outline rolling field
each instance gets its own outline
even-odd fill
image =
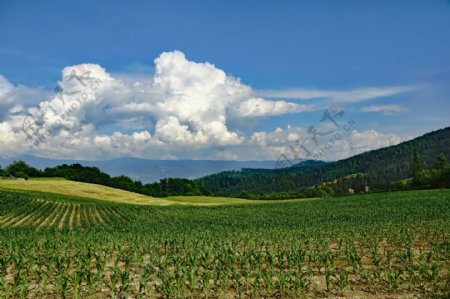
[[[32,179],[24,181],[13,179],[0,179],[0,188],[5,189],[32,191],[39,191],[51,193],[90,198],[104,201],[120,203],[128,203],[146,205],[167,205],[172,203],[169,201],[122,190],[105,186],[54,178],[44,178],[42,179]]]
[[[445,297],[449,295],[450,275],[450,190],[430,190],[371,194],[329,199],[208,206],[174,205],[165,206],[125,204],[49,193],[4,190],[0,191],[0,298],[68,298],[267,298],[348,297],[368,298]],[[207,200],[220,202],[225,199],[181,198],[168,198],[170,202],[187,201],[203,203]]]
[[[22,181],[14,179],[0,179],[0,189],[13,190],[35,191],[86,198],[94,199],[102,201],[118,203],[124,203],[142,205],[170,205],[174,204],[201,205],[245,204],[253,203],[257,204],[271,201],[248,200],[237,198],[214,197],[200,196],[178,196],[163,198],[157,198],[105,186],[54,178],[45,178],[41,179],[33,179]]]
[[[120,206],[114,205],[117,201],[97,200],[94,198],[86,198],[36,191],[28,191],[20,190],[8,191],[0,189],[0,197],[2,205],[0,209],[0,227],[15,227],[22,226],[33,227],[36,229],[46,228],[67,229],[71,230],[75,228],[86,227],[93,225],[107,225],[113,223],[116,218],[125,219],[132,222],[132,219],[122,214]],[[264,204],[268,201],[249,201],[242,199],[199,196],[185,197],[187,196],[181,196],[177,197],[169,197],[167,201],[171,204],[206,206],[240,204],[251,204],[255,202],[258,204]],[[290,200],[285,202],[296,202],[301,200]],[[127,204],[136,204],[133,200]],[[272,201],[268,204],[276,204],[276,202]]]

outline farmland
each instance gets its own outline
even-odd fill
[[[12,179],[4,179],[0,180],[0,188],[22,190],[26,190],[39,191],[72,196],[83,197],[106,201],[110,202],[123,203],[163,205],[172,204],[166,200],[138,194],[104,186],[79,182],[56,178],[44,179],[34,179],[23,181]]]
[[[117,203],[123,203],[141,205],[170,205],[174,204],[183,205],[212,205],[235,204],[254,204],[269,203],[272,201],[252,200],[247,200],[238,198],[222,197],[192,196],[177,196],[162,198],[158,198],[135,193],[115,188],[94,184],[72,181],[59,178],[36,178],[24,181],[14,179],[0,179],[0,189],[13,190],[32,191],[43,192],[58,195],[73,197],[92,199],[102,202]],[[46,196],[52,196],[47,194]]]
[[[167,206],[135,205],[40,192],[3,190],[0,195],[0,297],[94,298],[113,297],[169,298],[186,297],[196,298],[273,297],[378,297],[445,296],[449,293],[450,278],[449,243],[450,221],[450,190],[433,190],[384,193],[315,200],[291,201],[241,205],[237,204],[211,206],[171,205]],[[185,201],[204,202],[203,198],[192,198]]]

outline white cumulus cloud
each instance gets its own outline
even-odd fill
[[[22,101],[18,96],[27,92],[32,95],[31,89],[20,86],[14,86],[3,77],[0,77],[0,103],[1,107],[0,122],[1,135],[0,152],[2,156],[18,153],[13,150],[19,144],[22,152],[57,158],[74,158],[91,159],[129,155],[149,158],[170,157],[204,157],[205,153],[218,147],[235,147],[246,143],[246,137],[238,131],[230,129],[230,120],[260,117],[290,113],[297,113],[311,110],[312,106],[298,104],[285,101],[275,101],[256,97],[252,88],[212,64],[189,61],[181,51],[163,52],[155,61],[155,70],[154,75],[137,79],[135,75],[127,77],[123,75],[116,77],[97,64],[81,64],[64,68],[56,91],[34,99],[34,106]],[[231,152],[225,156],[231,158],[236,156]]]

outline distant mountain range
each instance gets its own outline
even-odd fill
[[[151,160],[128,157],[99,161],[61,160],[43,158],[27,155],[6,159],[0,158],[0,165],[5,167],[15,160],[23,160],[28,164],[39,169],[43,169],[47,167],[53,167],[63,164],[71,164],[78,163],[84,166],[96,167],[112,176],[125,175],[135,180],[139,180],[145,183],[157,181],[163,178],[183,178],[194,179],[220,172],[226,171],[239,170],[243,168],[256,168],[273,169],[276,165],[276,161],[239,161],[217,160]]]

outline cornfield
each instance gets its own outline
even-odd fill
[[[450,283],[449,243],[450,213],[450,190],[439,190],[385,193],[298,202],[277,202],[265,204],[203,207],[187,206],[138,206],[98,202],[93,200],[35,192],[0,191],[0,298],[276,298],[331,297],[378,297],[448,296]]]

